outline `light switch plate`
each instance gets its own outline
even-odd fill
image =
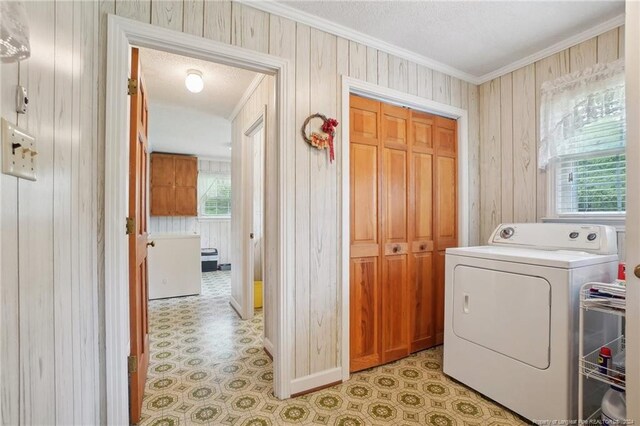
[[[3,118],[1,121],[2,167],[2,173],[33,181],[36,181],[37,159],[38,153],[36,149],[36,142],[34,137],[30,135],[24,130],[12,124]]]

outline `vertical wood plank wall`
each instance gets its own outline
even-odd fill
[[[200,219],[196,217],[168,217],[150,216],[150,233],[199,233],[201,238],[201,248],[217,248],[219,253],[219,263],[231,263],[231,251],[230,247],[231,231],[231,223],[230,219]],[[223,174],[231,174],[230,161],[221,161],[207,160],[199,159],[198,164],[199,172],[213,172]]]
[[[624,27],[621,26],[572,47],[485,83],[480,86],[480,191],[480,243],[486,242],[494,228],[501,222],[537,222],[547,215],[547,174],[537,168],[537,158],[539,127],[540,88],[542,83],[585,68],[598,63],[606,63],[624,57]],[[620,231],[619,236],[622,259],[624,255],[623,247],[624,234]]]
[[[275,125],[276,121],[275,110],[275,78],[271,76],[266,76],[248,99],[232,122],[232,155],[231,170],[233,178],[232,183],[232,191],[239,191],[238,186],[242,185],[247,175],[239,153],[244,149],[248,149],[248,139],[244,134],[266,108],[266,116],[264,125],[265,133],[265,147],[274,143],[276,135]],[[277,278],[273,256],[276,252],[274,235],[277,225],[276,215],[277,201],[267,195],[264,205],[265,220],[263,236],[265,244],[263,261],[264,265],[264,324],[265,338],[273,343],[273,333],[275,325],[273,312],[268,309],[275,304],[275,295],[273,284]],[[242,241],[234,240],[234,235],[240,235],[240,230],[234,229],[247,220],[252,220],[253,212],[243,210],[239,204],[233,204],[232,209],[234,216],[230,247],[235,259],[239,259]],[[274,188],[277,184],[277,171],[273,166],[276,161],[273,151],[267,149],[265,153],[265,177],[264,184],[266,188]],[[239,264],[232,268],[232,296],[236,301],[241,302],[241,283],[247,280],[253,281],[253,276],[247,277]],[[240,274],[237,279],[235,274]],[[240,202],[237,197],[235,201]]]
[[[16,64],[2,64],[2,116],[35,134],[38,150],[38,181],[31,182],[4,175],[0,176],[2,220],[1,234],[2,254],[1,267],[0,396],[2,424],[101,424],[103,372],[99,370],[101,354],[99,326],[104,317],[100,309],[99,248],[102,238],[98,204],[103,179],[100,175],[98,132],[99,93],[105,94],[97,84],[101,59],[99,46],[104,44],[98,33],[100,4],[93,2],[26,2],[31,36],[32,59]],[[29,96],[29,112],[25,115],[15,114],[15,88],[17,84],[26,86]]]
[[[476,86],[366,46],[240,4],[227,1],[196,1],[104,0],[100,2],[25,2],[30,22],[33,59],[17,64],[2,64],[2,115],[37,135],[39,147],[39,180],[33,183],[2,175],[0,181],[2,232],[0,382],[2,422],[8,424],[52,422],[96,424],[104,422],[104,217],[104,117],[106,46],[106,15],[110,13],[292,59],[296,77],[295,109],[296,131],[310,112],[339,113],[338,89],[341,73],[445,103],[469,108],[470,244],[484,241],[501,220],[535,221],[546,215],[546,178],[536,167],[539,91],[542,82],[589,65],[616,59],[623,54],[624,30],[619,28],[480,86]],[[335,367],[338,363],[339,319],[339,206],[341,153],[337,152],[337,162],[330,166],[296,136],[296,297],[294,377],[299,378]],[[17,82],[28,88],[31,100],[29,114],[19,117],[11,110]]]

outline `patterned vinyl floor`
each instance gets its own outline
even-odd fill
[[[397,362],[355,374],[346,383],[287,401],[277,400],[272,393],[272,363],[262,349],[263,317],[259,312],[251,322],[239,319],[228,303],[230,294],[230,271],[203,273],[203,292],[198,296],[150,301],[150,366],[144,400],[142,425],[166,426],[194,424],[255,426],[289,424],[351,426],[388,424],[397,425],[427,424],[435,426],[508,425],[527,424],[511,413],[442,374],[442,349],[437,348],[420,352]]]

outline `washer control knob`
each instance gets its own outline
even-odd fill
[[[595,233],[589,233],[587,236],[587,240],[589,241],[593,241],[597,238],[597,234]]]
[[[514,228],[510,227],[506,227],[508,228],[504,228],[500,233],[500,236],[505,239],[507,239],[511,238],[514,234]]]
[[[575,239],[578,238],[579,234],[579,232],[574,231],[569,234],[569,236],[571,239]]]

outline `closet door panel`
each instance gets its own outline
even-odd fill
[[[378,190],[378,147],[371,145],[352,143],[350,151],[351,171],[351,197],[350,201],[351,215],[351,257],[370,256],[379,256]]]
[[[435,192],[436,198],[435,205],[435,230],[436,250],[443,250],[457,245],[457,215],[457,148],[456,121],[439,117],[436,122],[435,137],[436,152],[435,157]]]
[[[357,371],[378,365],[382,362],[380,350],[380,305],[379,270],[376,257],[351,259],[350,277],[350,371]]]
[[[457,143],[456,132],[457,122],[454,120],[441,117],[436,117],[436,132],[435,136],[436,142],[436,148],[439,154],[448,155],[455,155],[457,151]]]
[[[372,100],[352,95],[350,98],[350,120],[349,124],[350,132],[350,142],[377,145],[379,138],[379,117],[380,103]]]
[[[382,299],[382,352],[383,362],[389,362],[406,356],[409,352],[409,318],[407,314],[409,281],[408,259],[409,245],[408,205],[409,191],[408,168],[410,111],[404,108],[382,104],[381,133],[383,150],[382,167],[382,208],[383,234]]]
[[[380,284],[381,266],[379,258],[381,250],[380,241],[380,177],[379,132],[380,104],[375,101],[351,95],[350,123],[350,258],[350,371],[358,371],[382,364],[381,343],[381,291]]]
[[[429,251],[425,252],[412,254],[410,281],[412,285],[410,291],[409,298],[410,302],[411,336],[411,353],[428,348],[435,345],[434,309],[435,307],[433,254]]]
[[[433,116],[427,114],[414,112],[412,116],[412,146],[414,150],[433,150],[433,129],[435,120]]]
[[[396,145],[401,148],[408,146],[408,131],[409,109],[398,107],[386,104],[382,104],[382,116],[381,121],[382,135],[384,146],[392,146]]]
[[[409,332],[409,321],[406,311],[408,299],[407,290],[408,274],[407,255],[396,255],[394,256],[385,256],[383,268],[382,283],[382,361],[386,363],[402,358],[409,354],[408,336]]]
[[[383,164],[384,170],[384,178],[383,182],[384,188],[385,234],[385,244],[400,243],[408,243],[407,226],[407,194],[408,190],[407,185],[407,151],[385,148]]]
[[[436,178],[438,195],[437,202],[437,230],[438,250],[455,245],[457,237],[457,225],[456,198],[457,194],[456,185],[456,158],[440,156],[437,159],[437,174]]]
[[[435,344],[434,323],[435,317],[434,276],[433,251],[434,247],[433,228],[433,211],[434,207],[433,196],[434,169],[433,158],[433,118],[424,114],[414,113],[412,120],[413,134],[411,159],[410,228],[411,246],[409,304],[411,353],[431,347]]]
[[[433,243],[433,158],[432,154],[418,153],[413,152],[412,159],[413,188],[412,192],[413,220],[413,233],[412,237],[413,241],[419,245],[426,243]]]

